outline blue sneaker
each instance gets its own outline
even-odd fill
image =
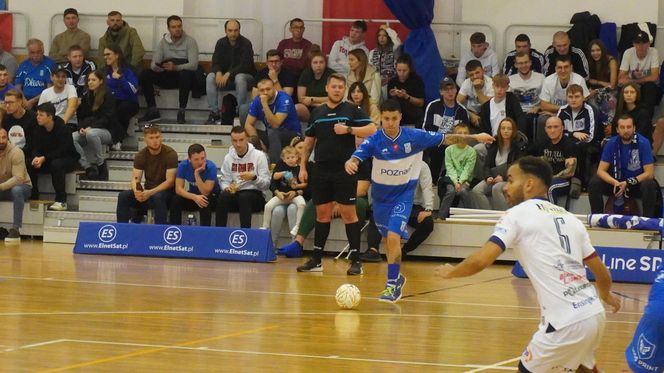
[[[400,274],[395,283],[387,283],[384,291],[379,295],[378,300],[382,302],[392,303],[396,303],[402,296],[402,289],[406,282],[406,277]]]
[[[301,244],[296,241],[294,241],[278,249],[277,254],[280,255],[284,255],[289,258],[294,258],[301,257],[302,255],[303,248]]]

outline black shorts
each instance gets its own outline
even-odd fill
[[[319,205],[331,202],[335,202],[345,205],[355,205],[356,201],[357,185],[357,175],[348,175],[342,167],[337,167],[333,168],[325,166],[314,166],[312,171],[311,182],[312,198],[315,205]]]

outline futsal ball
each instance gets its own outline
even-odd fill
[[[335,298],[337,303],[340,308],[345,309],[352,309],[358,306],[361,300],[361,296],[359,288],[352,284],[343,284],[337,289]]]

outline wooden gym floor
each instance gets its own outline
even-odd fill
[[[279,259],[277,263],[265,264],[150,258],[73,255],[71,245],[46,244],[25,239],[20,247],[0,245],[0,372],[275,372],[491,372],[514,371],[521,353],[537,326],[539,311],[533,290],[527,280],[511,277],[509,266],[496,265],[474,277],[446,282],[432,277],[436,262],[405,262],[403,270],[408,279],[404,298],[395,306],[375,300],[385,283],[385,264],[365,264],[365,274],[359,278],[346,276],[347,263],[324,260],[325,273],[295,273],[301,259]],[[598,356],[599,367],[605,372],[627,372],[623,353],[644,308],[649,285],[616,284],[614,290],[624,295],[622,313],[608,315],[607,327]],[[347,281],[358,285],[364,298],[356,311],[340,311],[333,298],[336,288]]]

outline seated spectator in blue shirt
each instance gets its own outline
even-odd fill
[[[0,65],[0,101],[4,101],[4,97],[6,93],[10,90],[15,89],[15,86],[10,83],[9,80],[9,75],[7,67],[1,64]]]
[[[123,130],[127,131],[130,119],[138,113],[139,108],[137,92],[138,92],[138,79],[131,67],[127,64],[122,51],[118,45],[110,45],[104,49],[103,55],[107,66],[105,80],[108,88],[116,100],[117,118]]]
[[[42,91],[51,84],[51,74],[55,67],[54,61],[44,55],[44,49],[43,42],[38,39],[29,39],[26,45],[28,52],[28,58],[20,64],[16,73],[15,84],[19,89],[21,89],[27,100],[27,108],[31,108],[37,104]]]
[[[654,161],[649,141],[643,136],[637,133],[633,118],[626,114],[618,118],[617,131],[618,135],[611,138],[604,146],[596,176],[590,182],[588,188],[589,199],[592,213],[602,213],[604,209],[603,195],[613,196],[617,198],[642,198],[643,211],[641,216],[650,217],[659,217],[659,213],[656,208],[656,197],[659,192],[659,187],[654,177]],[[614,210],[614,214],[622,212]]]
[[[181,161],[178,166],[176,173],[175,186],[176,194],[172,201],[170,209],[170,224],[178,225],[182,224],[182,211],[199,211],[200,215],[200,221],[202,226],[210,226],[212,213],[215,208],[216,200],[220,192],[220,186],[217,177],[217,166],[211,161],[206,159],[206,152],[204,147],[199,144],[192,144],[188,149],[188,159]],[[189,188],[185,190],[185,180],[189,184]]]
[[[249,113],[245,122],[245,128],[250,136],[259,136],[261,140],[269,149],[268,153],[270,158],[270,162],[275,163],[280,158],[280,154],[282,147],[288,145],[293,138],[301,134],[301,126],[295,108],[295,103],[290,95],[282,91],[277,91],[273,82],[269,79],[263,79],[257,84],[259,95],[254,98],[249,109]],[[265,128],[263,131],[257,131],[256,121],[261,121]]]

